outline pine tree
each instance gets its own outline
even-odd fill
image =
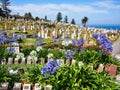
[[[64,23],[68,23],[68,18],[69,17],[65,16],[64,21]]]
[[[10,7],[10,1],[8,0],[0,0],[2,11],[3,9],[3,15],[4,13],[5,17],[8,17],[11,11],[8,7],[9,5]]]
[[[61,12],[58,12],[57,16],[56,19],[57,17],[57,22],[61,22],[62,18],[62,16]]]
[[[71,24],[74,24],[75,26],[75,21],[76,20],[72,19]]]

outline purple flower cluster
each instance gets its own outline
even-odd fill
[[[100,45],[101,50],[105,53],[108,54],[106,53],[111,53],[113,50],[112,44],[110,40],[107,38],[105,34],[93,34],[92,37],[95,38]]]
[[[66,58],[69,59],[73,58],[74,54],[75,53],[71,50],[67,50],[66,53]]]
[[[59,61],[55,60],[52,60],[50,61],[46,64],[47,65],[43,67],[41,71],[41,75],[42,74],[46,77],[49,75],[55,74],[53,73],[58,70],[60,66],[60,65]]]
[[[0,33],[0,35],[6,35],[7,34],[5,30],[2,30]]]
[[[72,45],[79,46],[80,46],[84,43],[84,39],[82,38],[81,37],[78,41],[74,41],[73,39],[72,44]]]
[[[11,37],[6,35],[6,31],[4,30],[0,32],[0,45],[5,43],[10,40]]]

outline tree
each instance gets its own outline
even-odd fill
[[[7,7],[11,5],[10,4],[9,0],[0,0],[1,6],[2,9],[4,14],[5,14],[5,17],[8,17],[11,11],[11,10]]]
[[[82,23],[85,28],[86,26],[87,21],[88,23],[88,17],[85,16],[82,20]]]
[[[57,17],[57,22],[60,22],[62,20],[62,16],[61,12],[58,12]]]
[[[25,13],[24,18],[24,19],[28,20],[33,19],[32,15],[29,11],[29,13]]]
[[[76,20],[72,19],[71,24],[74,24],[75,26],[75,21]]]
[[[66,23],[68,23],[68,18],[69,17],[65,16],[64,21]]]
[[[1,7],[0,10],[0,16],[3,16],[3,11]]]
[[[39,20],[39,17],[35,17],[35,20]]]
[[[45,16],[45,21],[47,21],[47,16]]]

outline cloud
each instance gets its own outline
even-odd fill
[[[92,4],[98,7],[102,7],[106,9],[120,9],[120,3],[117,2],[113,0],[110,0],[106,1],[99,1]]]
[[[92,6],[88,5],[81,5],[67,4],[42,4],[38,5],[34,4],[24,4],[26,5],[18,6],[12,6],[10,7],[13,12],[15,13],[19,12],[19,13],[24,15],[24,13],[29,12],[33,13],[32,14],[36,16],[49,15],[56,15],[58,12],[62,12],[62,14],[69,14],[67,15],[72,14],[74,13],[76,15],[80,13],[93,13],[91,14],[98,13],[108,13],[108,12],[107,10],[99,9],[98,9]]]

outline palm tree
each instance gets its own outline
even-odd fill
[[[82,20],[82,23],[85,28],[86,26],[87,21],[88,23],[88,17],[85,16]]]

